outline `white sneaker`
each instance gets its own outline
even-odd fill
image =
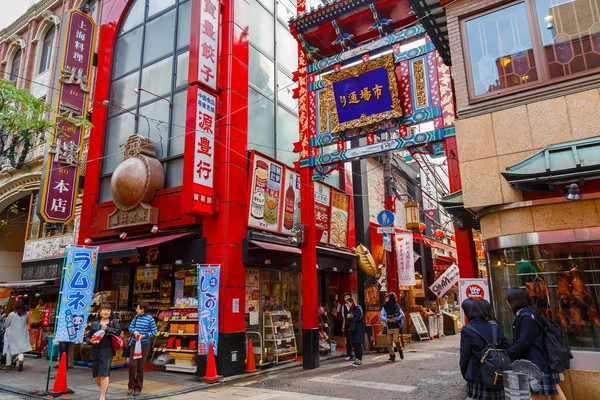
[[[352,359],[353,358],[349,356],[344,359],[347,361],[351,361]]]

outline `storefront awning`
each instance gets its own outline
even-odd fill
[[[540,151],[514,165],[509,167],[502,174],[512,187],[525,191],[555,191],[554,185],[575,180],[600,176],[600,137],[567,142],[548,146]]]
[[[257,247],[249,247],[249,251],[257,248],[267,250],[292,253],[293,254],[300,254],[302,253],[301,249],[297,248],[298,247],[289,246],[267,242],[255,240],[250,240],[249,243]]]
[[[34,280],[11,281],[11,282],[0,283],[0,288],[21,289],[28,288],[37,287],[45,285],[50,284],[54,285],[56,281],[60,279],[60,277],[50,279]]]
[[[147,237],[139,239],[107,243],[97,245],[99,249],[99,259],[108,259],[134,256],[138,254],[138,248],[148,247],[157,245],[178,239],[188,236],[194,236],[198,234],[197,232],[185,232],[181,233],[168,235]]]

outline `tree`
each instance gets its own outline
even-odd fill
[[[88,129],[92,125],[83,117],[72,117],[68,115],[58,115],[55,121],[50,118],[52,109],[51,105],[43,99],[37,99],[26,90],[16,88],[12,82],[0,78],[0,169],[6,156],[9,160],[10,164],[15,169],[22,168],[32,144],[38,139],[45,140],[46,134],[51,132],[55,128],[60,132],[62,128],[58,127],[61,122],[67,121],[71,124],[62,124],[69,126],[73,131],[78,127]],[[17,146],[23,142],[22,149],[17,157]]]

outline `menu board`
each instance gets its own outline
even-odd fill
[[[317,228],[323,230],[323,233],[320,239],[320,242],[329,242],[329,223],[331,208],[330,209],[331,191],[330,187],[316,181],[315,186],[315,223]]]
[[[283,215],[281,223],[281,232],[285,234],[293,234],[292,229],[296,224],[300,223],[300,175],[286,168],[285,177],[285,191],[282,192],[283,206]]]
[[[255,153],[253,159],[253,169],[250,171],[252,179],[250,199],[250,209],[248,225],[275,232],[279,231],[279,222],[281,204],[280,199],[282,191],[283,175],[285,167]]]
[[[348,237],[349,215],[349,203],[350,199],[349,195],[334,190],[332,194],[331,219],[330,224],[330,244],[337,245],[346,248],[348,247]]]

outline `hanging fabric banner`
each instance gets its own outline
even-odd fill
[[[398,274],[398,285],[416,285],[414,264],[413,237],[412,232],[405,232],[403,233],[396,233],[395,238],[395,245]]]
[[[213,345],[215,355],[217,354],[218,344],[218,317],[219,303],[220,271],[220,265],[198,265],[197,281],[198,285],[198,355],[207,355],[211,342]]]
[[[98,248],[85,248],[74,246],[67,246],[67,254],[65,260],[65,267],[63,268],[60,299],[55,342],[82,342],[84,337],[85,325],[89,315],[95,283],[96,276]]]

